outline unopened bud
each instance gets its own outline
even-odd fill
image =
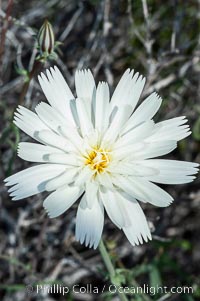
[[[46,20],[42,26],[39,31],[38,36],[38,43],[41,54],[45,55],[46,56],[50,55],[54,51],[54,47],[55,41],[53,29],[50,23]]]

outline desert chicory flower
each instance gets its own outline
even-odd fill
[[[172,118],[155,124],[152,119],[161,105],[161,98],[155,93],[151,94],[136,108],[137,104],[145,83],[145,79],[128,69],[122,77],[110,99],[108,83],[100,82],[96,88],[93,76],[90,70],[77,71],[75,75],[75,82],[77,98],[74,97],[58,68],[47,70],[46,77],[42,72],[38,79],[49,104],[42,102],[35,108],[36,114],[20,105],[16,112],[14,122],[19,128],[40,143],[21,142],[19,145],[18,154],[22,159],[32,162],[43,163],[24,170],[9,177],[5,180],[7,186],[13,186],[8,190],[14,201],[22,199],[44,191],[51,192],[43,204],[51,218],[57,217],[67,210],[77,199],[81,197],[76,219],[76,239],[87,246],[96,248],[101,237],[104,221],[104,208],[112,221],[118,228],[122,229],[132,245],[136,245],[151,238],[151,234],[144,214],[138,201],[147,202],[157,206],[164,207],[172,203],[173,199],[170,195],[154,183],[171,184],[180,184],[190,182],[194,180],[198,164],[173,160],[155,159],[172,151],[177,147],[177,142],[190,134],[189,126],[185,125],[187,121],[185,117]]]

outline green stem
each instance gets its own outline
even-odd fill
[[[116,285],[114,280],[116,275],[116,272],[111,260],[108,252],[106,248],[102,239],[100,241],[99,247],[98,247],[102,258],[106,267],[108,271],[111,283],[117,287],[121,286],[120,285]],[[129,301],[124,293],[119,293],[117,289],[118,295],[121,301]]]
[[[35,60],[33,66],[33,67],[29,74],[29,78],[27,82],[24,83],[20,96],[19,100],[19,104],[22,105],[24,101],[26,95],[31,81],[37,72],[39,71],[43,64],[41,61],[37,60]]]

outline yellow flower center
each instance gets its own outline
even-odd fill
[[[86,158],[85,163],[85,165],[89,165],[89,167],[93,170],[94,170],[99,173],[105,172],[104,171],[108,165],[110,161],[111,157],[110,153],[111,152],[100,149],[94,148],[88,155]]]

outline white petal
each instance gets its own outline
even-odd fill
[[[89,181],[85,183],[87,184],[86,185],[85,189],[87,205],[90,210],[93,206],[95,202],[98,190],[99,187],[95,181]]]
[[[100,82],[98,85],[96,95],[95,117],[95,128],[99,130],[99,131],[103,131],[106,129],[107,129],[109,122],[109,102],[110,98],[109,93],[109,89],[108,84],[104,82]]]
[[[118,140],[115,145],[115,147],[121,147],[125,145],[129,145],[133,143],[137,143],[142,141],[150,135],[151,135],[154,129],[155,125],[153,121],[154,120],[150,120],[142,123],[136,127],[132,130],[127,133],[119,139]]]
[[[53,191],[59,188],[64,185],[67,185],[73,182],[78,171],[79,171],[78,168],[68,168],[65,172],[60,175],[56,177],[51,180],[48,181],[45,187],[45,190],[48,191]]]
[[[118,175],[113,180],[116,186],[117,186],[138,200],[142,201],[143,202],[148,202],[156,206],[163,207],[169,206],[172,203],[173,199],[169,194],[159,187],[152,183],[140,177],[132,177],[126,178],[122,176]]]
[[[131,224],[131,220],[129,220],[127,215],[125,214],[125,210],[123,205],[121,202],[121,198],[119,194],[115,192],[113,192],[108,189],[101,189],[100,192],[100,196],[102,200],[104,206],[108,215],[111,220],[117,227],[121,229],[122,227],[127,226]]]
[[[161,159],[149,159],[151,160],[147,160],[141,161],[141,163],[145,163],[146,166],[153,166],[156,168],[158,168],[164,170],[171,170],[176,171],[182,173],[186,172],[189,176],[190,172],[193,174],[193,169],[195,169],[199,167],[199,163],[196,163],[184,161],[171,160]]]
[[[140,106],[137,108],[128,121],[124,128],[123,133],[127,132],[128,131],[132,128],[145,121],[147,121],[154,117],[154,116],[159,109],[162,102],[161,98],[159,97],[157,93],[154,92],[142,102]]]
[[[70,165],[73,166],[79,166],[80,164],[80,163],[77,157],[73,154],[67,154],[57,153],[53,153],[55,154],[50,154],[46,156],[47,163],[48,162],[60,164],[64,164],[70,166]]]
[[[52,67],[50,70],[52,71],[47,70],[47,76],[45,76],[42,72],[38,78],[40,84],[45,95],[47,99],[51,105],[53,107],[60,112],[61,115],[65,116],[65,117],[72,126],[76,124],[75,123],[71,110],[70,105],[74,98],[69,88],[62,75],[58,69],[59,68],[55,67],[55,71]]]
[[[126,236],[130,242],[133,246],[138,245],[139,243],[143,244],[143,240],[147,242],[147,241],[152,239],[148,224],[145,216],[140,206],[136,200],[130,200],[125,198],[121,196],[121,201],[126,211],[127,218],[128,218],[132,221],[132,225],[123,228],[123,230]]]
[[[177,117],[179,118],[174,118],[160,122],[155,125],[155,132],[146,140],[152,142],[156,141],[171,140],[178,141],[190,135],[191,133],[189,126],[184,124],[187,122],[187,119],[183,119],[186,117]]]
[[[36,106],[35,110],[37,113],[40,119],[51,129],[56,132],[58,132],[58,128],[62,126],[64,127],[68,127],[69,129],[69,125],[66,118],[63,117],[57,110],[46,103],[42,102]]]
[[[76,240],[80,241],[81,244],[85,243],[86,246],[92,247],[96,249],[99,243],[102,234],[104,219],[104,212],[102,203],[97,199],[94,200],[95,204],[93,205],[91,209],[90,209],[85,205],[86,201],[85,199],[85,195],[84,195],[78,208],[76,220]]]
[[[95,83],[93,76],[90,70],[88,69],[89,70],[84,69],[86,70],[77,70],[75,74],[75,83],[77,95],[78,98],[82,99],[83,102],[86,110],[90,119],[91,119],[91,114],[93,98],[95,97],[96,90]]]
[[[112,165],[108,167],[110,172],[116,174],[114,173],[125,175],[129,175],[146,177],[158,175],[159,173],[159,169],[155,168],[153,167],[155,166],[145,166],[145,163],[143,164],[138,164],[137,160],[135,163],[134,161],[130,163],[128,162],[118,162],[118,164]],[[146,161],[142,161],[144,162]]]
[[[139,162],[139,166],[143,166],[153,168],[151,167],[156,168],[159,172],[159,173],[155,175],[151,175],[147,176],[148,180],[158,183],[167,184],[179,184],[188,183],[194,180],[196,178],[192,176],[198,172],[198,168],[199,164],[195,163],[181,161],[171,160],[156,159],[152,159],[150,160],[146,160]]]
[[[161,141],[156,141],[151,143],[147,143],[145,148],[141,151],[135,152],[132,157],[139,159],[144,159],[151,158],[155,157],[162,156],[169,153],[174,150],[177,146],[177,145],[176,141],[165,140]]]
[[[156,206],[161,207],[165,207],[170,205],[173,201],[173,199],[167,192],[156,185],[140,177],[131,177],[131,181],[133,184],[131,185],[137,186],[138,190],[139,188],[143,194],[145,198],[145,201],[150,203]]]
[[[89,136],[85,136],[83,139],[84,144],[82,145],[82,149],[81,151],[83,155],[84,153],[87,158],[89,152],[93,150],[98,144],[99,146],[101,141],[100,134],[95,128],[90,134]]]
[[[148,199],[148,195],[139,188],[138,187],[137,185],[133,185],[133,183],[127,176],[125,179],[125,177],[121,175],[116,175],[118,176],[113,177],[113,182],[117,187],[121,189],[128,194],[132,196],[132,197],[137,199],[146,203],[147,202],[146,199]]]
[[[166,120],[165,120],[161,122],[159,122],[166,126],[173,126],[171,125],[175,126],[179,126],[184,124],[188,121],[187,120],[185,116],[181,116],[173,118]],[[158,122],[157,124],[159,124]]]
[[[18,156],[24,160],[31,162],[47,162],[47,155],[58,152],[59,153],[63,153],[62,151],[57,149],[53,147],[48,146],[34,143],[25,142],[21,142],[18,146]]]
[[[60,215],[70,208],[83,192],[79,187],[71,186],[66,186],[57,190],[49,195],[45,200],[43,204],[44,207],[47,211],[50,218],[54,218]]]
[[[178,176],[162,175],[159,175],[155,176],[151,176],[146,178],[151,181],[156,183],[167,184],[182,184],[189,183],[195,180],[197,178],[194,176],[182,176],[176,177]]]
[[[134,70],[127,69],[124,73],[115,89],[111,99],[112,103],[111,101],[110,111],[112,112],[113,108],[116,106],[118,106],[122,98],[123,99],[124,97],[124,91],[130,90],[130,85],[131,87],[132,83],[131,81],[134,73]]]
[[[111,176],[108,172],[104,172],[104,173],[97,174],[96,177],[96,181],[98,181],[100,185],[105,186],[105,187],[110,189],[112,190],[114,189],[112,181],[112,177]]]
[[[148,144],[144,142],[140,142],[135,144],[127,145],[114,149],[113,150],[112,155],[115,160],[123,160],[123,159],[127,161],[128,159],[129,161],[132,160],[134,158],[136,154],[138,155],[142,151],[148,146]]]
[[[74,149],[74,148],[70,141],[66,139],[66,138],[55,133],[49,130],[43,130],[36,133],[36,134],[39,139],[43,143],[48,145],[62,150],[66,152],[73,151]]]
[[[13,200],[17,200],[25,198],[31,196],[40,192],[45,191],[45,188],[47,181],[57,176],[65,171],[65,166],[54,164],[44,164],[40,165],[34,166],[19,172],[5,179],[6,184],[4,185],[9,186],[13,186],[9,191],[11,192],[10,197],[11,195]]]
[[[129,105],[125,105],[119,109],[116,113],[110,125],[103,138],[103,140],[102,144],[104,145],[109,144],[115,141],[125,123],[128,119],[131,113],[131,109]]]
[[[89,167],[87,166],[83,168],[80,172],[75,181],[75,185],[78,186],[84,186],[86,182],[90,181],[95,171],[94,171]]]
[[[175,141],[162,141],[148,142],[143,142],[135,143],[128,145],[127,145],[117,148],[113,150],[113,158],[115,158],[115,160],[122,160],[122,159],[131,161],[132,160],[138,160],[156,157],[158,156],[162,156],[169,153],[174,150],[177,146],[177,142]]]
[[[83,99],[77,99],[76,101],[76,105],[78,116],[80,122],[80,126],[83,137],[86,135],[89,135],[93,129],[93,125],[90,117],[88,113],[84,104]]]
[[[145,82],[145,78],[142,78],[142,76],[139,77],[139,75],[137,72],[133,77],[133,70],[128,69],[124,74],[120,80],[115,90],[111,99],[110,106],[110,112],[112,112],[115,107],[120,107],[126,105],[126,104],[131,106],[132,111],[133,111],[138,101],[144,87]]]
[[[58,84],[60,88],[61,90],[62,88],[62,92],[63,96],[64,97],[69,100],[74,99],[74,97],[70,89],[61,73],[57,67],[58,66],[54,66],[54,68],[51,67],[50,69],[52,74],[52,76],[54,79],[57,85]]]
[[[39,131],[46,129],[48,129],[47,125],[44,124],[36,114],[29,110],[21,106],[20,105],[17,109],[17,112],[15,113],[14,124],[24,132],[36,140],[39,140],[35,135],[36,132]]]
[[[71,129],[64,127],[60,127],[59,129],[59,133],[70,141],[77,149],[77,150],[81,151],[83,148],[84,141],[83,140],[76,129],[74,128],[69,128]]]

